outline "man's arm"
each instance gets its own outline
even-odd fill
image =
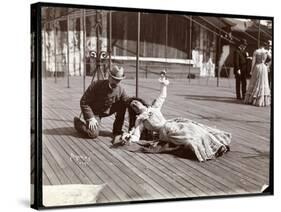
[[[267,55],[267,59],[266,60],[267,62],[266,61],[267,64],[268,69],[269,73],[272,65],[272,52],[270,51],[268,51]]]
[[[130,98],[127,94],[126,90],[122,87],[121,86],[121,91],[120,100],[126,103]]]
[[[237,49],[236,49],[234,53],[234,75],[237,75],[237,71],[240,69],[239,66],[239,53]]]
[[[97,86],[96,87],[96,82],[92,82],[85,92],[82,97],[80,101],[80,107],[83,114],[83,116],[86,121],[89,120],[94,117],[94,114],[91,107],[90,108],[90,103],[94,101],[93,100],[95,97],[95,90]]]
[[[121,90],[120,100],[123,104],[124,103],[125,106],[128,107],[132,97],[128,96],[128,95],[125,89],[122,87]]]

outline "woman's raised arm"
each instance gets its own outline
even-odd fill
[[[156,108],[160,108],[160,110],[167,96],[167,87],[169,84],[169,80],[164,77],[162,77],[159,79],[160,85],[160,92],[159,96],[155,99],[152,105],[152,107]]]

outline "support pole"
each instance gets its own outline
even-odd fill
[[[76,37],[75,35],[76,31],[75,33],[76,27],[76,18],[74,14],[73,18],[73,22],[72,20],[73,24],[72,25],[73,29],[72,38],[73,36],[72,40],[73,38],[73,51],[72,62],[74,77],[76,74],[76,51],[75,52],[76,46]]]
[[[67,15],[67,88],[70,88],[70,67],[69,52],[69,33],[70,29],[69,25],[70,21],[69,19],[69,15]]]
[[[43,46],[44,50],[44,57],[45,61],[44,68],[44,79],[48,78],[47,77],[47,56],[46,45],[47,47],[46,42],[46,37],[47,29],[47,25],[45,22],[43,29],[44,29],[43,34],[44,32],[43,36],[44,42]]]
[[[217,65],[217,71],[218,69],[217,74],[217,87],[219,87],[219,80],[220,74],[219,65],[218,63]],[[217,51],[218,53],[221,49],[221,36],[219,36],[218,51]],[[219,59],[218,58],[218,62],[219,64]]]
[[[260,19],[259,21],[258,34],[258,48],[260,48],[260,35],[261,31],[260,28],[261,24],[260,23]]]
[[[80,49],[79,54],[79,75],[82,76],[83,92],[84,94],[85,90],[85,86],[84,75],[84,71],[82,69],[82,65],[84,60],[83,51],[84,51],[83,48],[83,35],[84,31],[83,24],[83,9],[80,9],[80,20],[79,37],[79,51]]]
[[[100,77],[101,73],[100,64],[101,63],[100,58],[100,50],[101,52],[100,43],[101,23],[99,11],[96,11],[96,27],[95,25],[96,29],[96,50],[97,48],[96,53],[97,57],[96,58],[96,69],[97,79],[100,80],[101,76]]]
[[[83,92],[85,92],[86,76],[86,59],[85,55],[86,41],[86,26],[85,13],[85,9],[82,9],[81,12],[81,17],[82,27],[81,31],[82,29],[83,39],[83,43],[81,52],[83,53],[82,57],[83,63]]]
[[[56,59],[56,36],[57,32],[56,27],[56,21],[53,22],[54,37],[54,63],[55,69],[54,71],[55,83],[57,83],[57,66],[56,62],[57,64]]]
[[[189,48],[190,46],[189,53],[189,58],[192,58],[192,45],[191,47],[192,43],[192,16],[190,16],[190,21],[189,25],[190,23],[190,27],[189,30],[190,28],[189,33],[190,31],[189,36]],[[190,63],[188,67],[189,67],[188,71],[189,69],[188,76],[189,76],[188,79],[189,85],[191,80],[190,77],[190,67],[191,69],[190,65],[191,65]]]
[[[165,70],[167,74],[167,52],[168,38],[168,14],[166,14],[165,19]]]
[[[112,46],[112,13],[113,12],[109,11],[109,47],[108,51],[109,55],[109,70],[111,70],[111,64],[112,66],[111,62]]]
[[[136,54],[136,97],[138,97],[138,80],[139,64],[139,53],[140,37],[140,12],[138,12],[137,15],[137,39]]]

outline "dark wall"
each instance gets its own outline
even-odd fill
[[[178,15],[168,15],[168,22],[166,22],[166,15],[162,14],[142,13],[141,12],[140,30],[141,28],[140,39],[141,44],[140,48],[140,52],[141,56],[152,57],[165,57],[165,47],[167,52],[167,57],[170,58],[187,59],[187,51],[189,51],[189,21],[183,18]],[[114,40],[120,45],[119,48],[125,49],[129,53],[135,52],[135,49],[137,37],[137,13],[127,12],[117,12],[112,14],[112,39],[114,45]],[[130,42],[117,42],[117,40],[126,40]],[[167,37],[167,47],[166,44],[166,35]],[[168,28],[166,34],[166,26]]]

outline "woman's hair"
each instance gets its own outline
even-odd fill
[[[137,115],[138,115],[133,109],[131,105],[131,102],[134,100],[141,102],[144,106],[148,107],[149,105],[146,101],[140,98],[134,97],[130,98],[127,102],[127,106],[129,114],[129,129],[130,131],[132,127],[134,127]]]
[[[129,130],[130,130],[134,127],[136,119],[138,114],[134,111],[131,105],[131,102],[134,100],[136,100],[140,102],[145,106],[148,107],[149,105],[146,101],[140,98],[134,97],[133,97],[129,99],[127,103],[128,103],[127,106],[129,114]],[[147,129],[143,129],[142,133],[141,134],[140,139],[149,140],[153,140],[154,138],[154,136],[153,131],[151,131]],[[155,101],[156,100],[152,101],[155,102]]]

